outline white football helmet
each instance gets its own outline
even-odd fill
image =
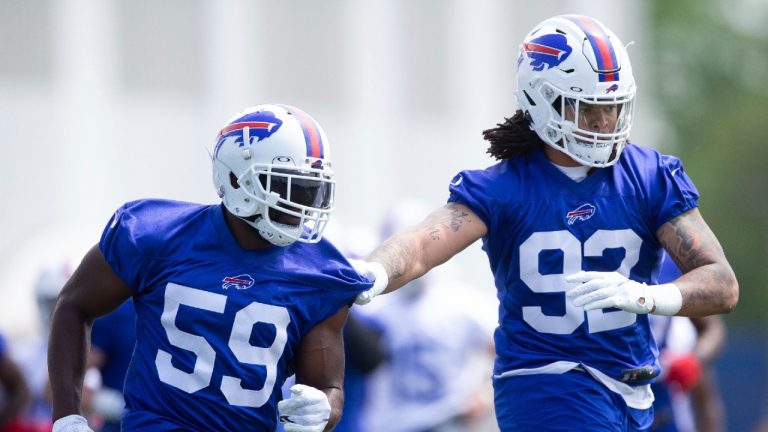
[[[596,167],[610,166],[617,161],[628,139],[633,119],[633,108],[636,89],[629,58],[626,49],[617,36],[601,23],[593,18],[577,15],[562,15],[545,20],[534,28],[525,38],[519,53],[516,97],[531,127],[545,143],[563,152],[581,164]],[[615,119],[615,126],[609,131],[612,120],[605,120],[602,115],[608,115]]]
[[[233,214],[243,219],[258,230],[262,237],[274,245],[285,246],[297,241],[314,244],[320,240],[334,205],[335,184],[332,173],[328,140],[320,126],[311,116],[296,108],[285,105],[270,104],[250,107],[235,115],[219,133],[217,143],[212,155],[214,185],[226,208]],[[282,223],[274,219],[276,213],[270,214],[270,209],[287,215],[298,223]]]

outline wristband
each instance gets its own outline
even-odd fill
[[[654,302],[654,305],[650,313],[657,315],[673,316],[679,312],[682,307],[682,295],[680,290],[674,283],[666,283],[668,284],[656,285],[652,285],[647,288]]]
[[[75,426],[81,425],[88,429],[87,421],[82,415],[72,414],[58,419],[53,423],[52,428],[52,432],[57,432]]]

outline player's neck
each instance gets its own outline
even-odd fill
[[[242,248],[248,250],[263,249],[274,246],[259,234],[257,230],[250,225],[245,221],[229,212],[226,208],[223,208],[226,224],[235,239]]]

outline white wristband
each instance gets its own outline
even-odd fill
[[[657,315],[673,316],[679,312],[682,307],[682,295],[680,290],[674,283],[668,283],[666,284],[649,286],[648,289],[654,302],[654,306],[651,313]]]
[[[72,414],[58,419],[53,423],[52,428],[52,432],[65,431],[92,431],[88,426],[87,421],[82,415]]]

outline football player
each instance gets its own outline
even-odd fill
[[[89,251],[60,294],[53,318],[49,356],[53,402],[54,431],[91,431],[85,419],[79,415],[80,392],[88,346],[88,335],[92,321],[133,297],[136,311],[136,345],[126,377],[122,431],[273,431],[279,418],[288,432],[330,430],[339,419],[342,406],[343,354],[342,329],[350,305],[357,294],[371,287],[322,235],[333,208],[335,187],[327,137],[314,119],[299,109],[284,105],[259,105],[240,112],[220,131],[212,156],[214,185],[223,205],[209,205],[154,199],[131,201],[115,211],[98,244]],[[290,398],[281,401],[281,384],[294,372],[297,379]]]
[[[432,212],[420,225],[397,233],[381,244],[357,270],[377,282],[373,288],[357,298],[363,304],[382,291],[390,292],[419,277],[482,237],[500,300],[499,325],[495,334],[496,358],[494,374],[495,408],[500,430],[580,430],[619,431],[647,429],[651,424],[653,395],[649,383],[660,371],[647,314],[698,316],[730,312],[738,302],[738,283],[719,243],[697,209],[698,192],[678,159],[629,142],[636,88],[626,48],[614,33],[594,18],[567,14],[542,21],[526,36],[519,50],[516,96],[520,109],[510,118],[483,134],[490,143],[489,153],[501,162],[483,170],[462,171],[451,180],[447,205]],[[657,285],[652,282],[664,248],[685,274],[670,283]]]

